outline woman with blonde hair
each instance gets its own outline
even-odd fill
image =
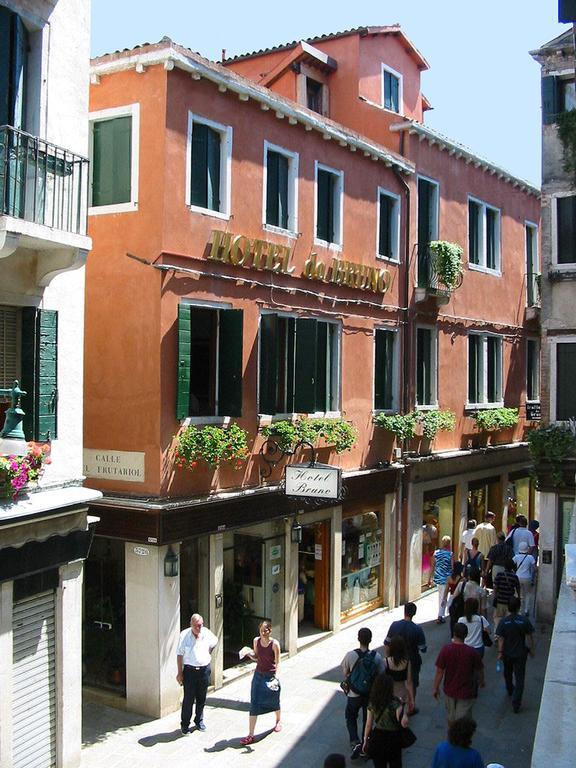
[[[275,712],[276,722],[273,731],[278,733],[282,728],[281,724],[280,697],[280,684],[277,677],[280,661],[280,643],[271,636],[272,624],[268,621],[262,621],[259,626],[259,636],[253,639],[253,652],[248,655],[257,665],[252,680],[249,719],[249,734],[240,740],[241,745],[251,745],[254,741],[254,734],[258,715],[270,712]]]
[[[446,535],[441,538],[441,547],[434,552],[432,558],[433,581],[438,590],[438,613],[437,624],[441,624],[445,623],[446,598],[445,597],[446,585],[452,572],[454,561],[454,557],[451,548],[451,537]]]

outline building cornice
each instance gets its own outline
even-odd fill
[[[517,188],[529,195],[540,198],[541,190],[527,181],[515,176],[506,170],[486,159],[474,153],[463,145],[444,136],[431,128],[413,120],[407,120],[403,122],[395,124],[390,127],[390,131],[406,131],[411,135],[417,135],[420,141],[427,140],[430,146],[436,145],[440,151],[448,151],[449,155],[453,155],[458,159],[464,160],[467,164],[471,164]]]
[[[263,111],[273,111],[278,119],[285,119],[290,125],[303,127],[308,131],[317,131],[326,140],[334,140],[341,146],[353,152],[360,151],[366,157],[406,174],[414,174],[415,168],[411,162],[369,139],[351,131],[344,126],[326,118],[238,75],[230,70],[172,43],[140,48],[116,54],[109,54],[92,61],[90,72],[92,84],[98,84],[100,77],[131,69],[143,73],[147,67],[161,65],[167,70],[177,68],[191,75],[194,80],[205,79],[217,85],[220,91],[233,93],[242,101],[254,100]]]

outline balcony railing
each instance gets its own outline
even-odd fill
[[[460,274],[456,285],[447,285],[444,281],[441,273],[438,268],[438,258],[428,244],[422,245],[417,244],[415,247],[417,252],[418,263],[417,278],[417,285],[419,292],[431,296],[448,299],[452,292],[462,284],[462,275]]]
[[[541,305],[541,275],[538,273],[526,273],[527,299],[527,307],[535,307],[539,308]]]
[[[36,223],[58,230],[81,235],[86,235],[87,215],[88,173],[89,164],[87,159],[41,139],[6,125],[0,127],[0,214]]]

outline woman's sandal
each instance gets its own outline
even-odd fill
[[[278,721],[273,729],[274,732],[280,732],[282,729],[282,724],[279,722]]]
[[[254,741],[254,736],[250,735],[249,735],[241,739],[240,740],[240,744],[243,745],[249,745],[253,743]]]

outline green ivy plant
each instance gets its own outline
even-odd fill
[[[302,418],[294,422],[286,420],[277,421],[261,429],[261,433],[264,437],[274,439],[282,450],[287,452],[292,451],[295,445],[302,440],[309,442],[313,444],[321,437],[325,439],[327,443],[334,446],[336,452],[341,453],[352,448],[357,441],[357,433],[353,425],[343,419],[323,418],[314,419]]]
[[[450,290],[454,290],[460,286],[463,274],[462,258],[463,250],[461,246],[450,242],[437,240],[430,242],[429,247],[435,259],[435,270],[439,281]]]
[[[563,145],[564,151],[564,168],[567,173],[571,173],[576,175],[576,109],[572,109],[564,112],[559,113],[556,117],[556,123],[558,127],[558,135]]]
[[[439,431],[445,431],[449,432],[454,431],[456,422],[455,414],[449,410],[431,410],[418,413],[418,419],[421,424],[424,437],[429,440],[433,440]]]
[[[406,414],[392,414],[378,413],[373,420],[374,424],[394,434],[398,441],[407,441],[414,437],[418,421],[418,414],[413,412]]]
[[[223,462],[229,463],[235,468],[240,468],[249,455],[248,446],[248,433],[236,424],[232,424],[228,427],[208,426],[200,428],[190,426],[183,429],[176,437],[177,442],[175,456],[175,462],[178,467],[192,470],[196,469],[200,461],[206,462],[210,467],[215,468]]]
[[[527,438],[530,455],[536,465],[544,461],[551,465],[551,476],[554,484],[561,487],[564,483],[561,468],[562,463],[566,458],[576,456],[576,436],[566,427],[553,424],[540,427],[530,432]]]
[[[477,428],[481,431],[495,431],[514,427],[518,422],[518,408],[501,407],[492,409],[478,410],[470,416],[475,420]]]

